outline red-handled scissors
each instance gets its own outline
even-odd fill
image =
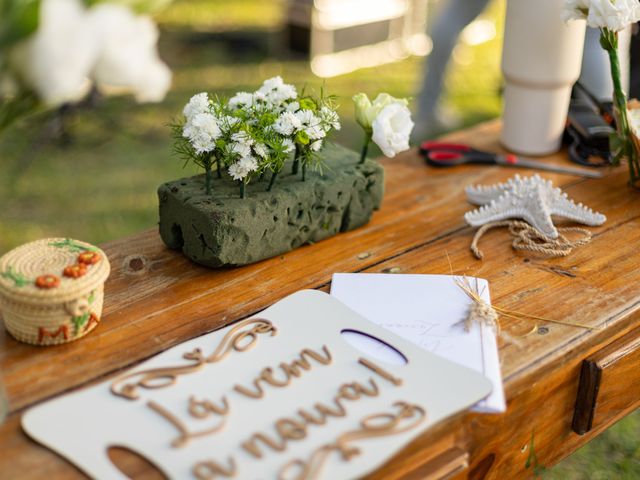
[[[511,154],[498,154],[475,149],[465,144],[450,143],[427,141],[421,144],[420,151],[429,165],[437,167],[450,167],[467,163],[508,166],[535,169],[581,176],[589,178],[602,178],[602,173],[574,167],[553,165]]]

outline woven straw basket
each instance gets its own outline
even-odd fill
[[[22,245],[0,258],[0,306],[6,328],[17,340],[36,345],[54,345],[73,341],[87,334],[99,323],[103,304],[103,288],[110,271],[110,265],[103,251],[88,243],[62,238],[49,238]]]

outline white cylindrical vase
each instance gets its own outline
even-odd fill
[[[545,155],[557,151],[560,147],[568,110],[572,85],[579,78],[586,24],[583,20],[576,20],[565,23],[561,18],[564,0],[508,0],[507,5],[502,61],[502,71],[505,79],[503,119],[501,142],[508,150],[529,155]]]

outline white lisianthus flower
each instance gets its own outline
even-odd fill
[[[93,70],[93,76],[99,87],[131,90],[138,102],[158,102],[163,100],[171,84],[171,73],[167,66],[160,60],[156,47],[159,34],[156,24],[147,16],[137,16],[129,9],[121,5],[102,3],[91,8],[88,13],[89,23],[94,33],[100,40],[101,50]]]
[[[15,46],[10,53],[10,64],[25,84],[34,90],[45,105],[53,107],[69,102],[79,101],[88,93],[91,87],[89,75],[98,55],[98,40],[86,18],[86,12],[81,0],[43,0],[40,6],[39,25],[36,33]]]
[[[406,107],[409,102],[405,99],[397,99],[386,93],[379,94],[373,102],[373,104],[365,93],[358,93],[353,98],[355,106],[355,114],[357,122],[368,132],[370,132],[375,119],[384,108],[390,104],[397,103]]]
[[[637,0],[565,0],[563,11],[561,15],[563,20],[567,21],[575,19],[586,19],[588,26],[595,28],[606,28],[615,32],[621,31],[631,24],[640,21],[640,2]]]
[[[409,109],[406,105],[400,102],[393,102],[384,107],[375,118],[372,124],[372,139],[378,146],[386,156],[392,158],[398,153],[409,149],[409,137],[414,126]]]
[[[198,114],[204,113],[208,112],[210,104],[208,95],[206,92],[202,92],[191,97],[190,101],[184,106],[183,113],[188,122],[189,121]]]

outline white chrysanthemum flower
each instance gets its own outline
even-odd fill
[[[237,163],[233,163],[228,169],[228,174],[235,180],[242,180],[246,177],[247,173],[243,171],[242,167]]]
[[[286,84],[266,95],[271,104],[276,105],[280,105],[288,100],[297,98],[297,92],[294,86]]]
[[[254,104],[257,102],[265,102],[267,101],[267,97],[265,93],[260,91],[257,91],[253,93],[253,100]]]
[[[255,153],[255,154],[264,159],[268,158],[269,154],[268,150],[265,144],[261,143],[256,143],[253,145],[253,149]]]
[[[341,130],[341,124],[339,120],[339,116],[337,112],[325,106],[320,109],[319,115],[323,122],[326,130],[332,129],[337,130]]]
[[[289,84],[285,84],[283,80],[279,75],[275,77],[271,78],[264,81],[262,86],[257,90],[256,94],[263,95],[266,103],[273,107],[279,107],[288,100],[297,98],[297,92],[294,86]]]
[[[244,92],[237,92],[236,95],[230,98],[228,104],[232,108],[237,108],[235,109],[241,108],[244,106],[252,106],[254,101],[254,97],[252,93]]]
[[[188,121],[190,120],[198,114],[208,112],[209,106],[209,98],[207,92],[202,92],[191,97],[189,101],[185,106],[183,110],[184,115]]]
[[[295,101],[292,102],[288,103],[285,108],[286,111],[294,113],[301,108],[299,102]]]
[[[258,163],[256,159],[252,156],[245,156],[240,159],[238,163],[239,163],[242,168],[249,173],[250,172],[256,171],[258,168]]]
[[[254,141],[253,139],[248,132],[244,131],[240,131],[235,133],[231,135],[231,140],[235,142],[236,142],[250,146],[253,145]]]
[[[240,122],[240,119],[236,117],[228,115],[223,115],[219,118],[218,122],[220,127],[223,131],[228,131],[230,130]]]
[[[213,151],[216,145],[214,139],[203,131],[199,131],[189,139],[190,140],[197,154],[207,153]]]
[[[273,124],[273,129],[278,133],[285,135],[290,135],[302,127],[301,123],[297,116],[291,112],[284,111]]]
[[[323,143],[323,141],[321,140],[317,140],[313,142],[309,146],[312,151],[316,151],[316,152],[321,150]]]
[[[305,127],[312,125],[319,125],[320,121],[311,110],[300,110],[295,113],[295,117],[299,120],[300,124]]]
[[[295,150],[295,146],[294,142],[290,139],[289,140],[288,138],[283,140],[282,144],[284,147],[284,152],[286,153],[290,153],[294,151]]]
[[[194,116],[191,122],[191,126],[197,130],[209,136],[213,141],[219,138],[222,132],[218,125],[217,120],[215,116],[209,113],[201,113]]]
[[[229,175],[235,180],[243,180],[252,172],[257,170],[258,166],[257,160],[253,157],[249,156],[245,156],[235,163],[230,166],[228,170]]]
[[[277,76],[264,80],[262,85],[258,91],[265,93],[272,90],[279,88],[285,84],[281,76]]]
[[[318,122],[317,124],[308,126],[304,130],[305,132],[311,140],[315,140],[324,138],[327,132]]]
[[[245,143],[240,142],[236,142],[231,145],[231,152],[232,154],[236,154],[241,157],[249,156],[251,153],[251,146]]]

